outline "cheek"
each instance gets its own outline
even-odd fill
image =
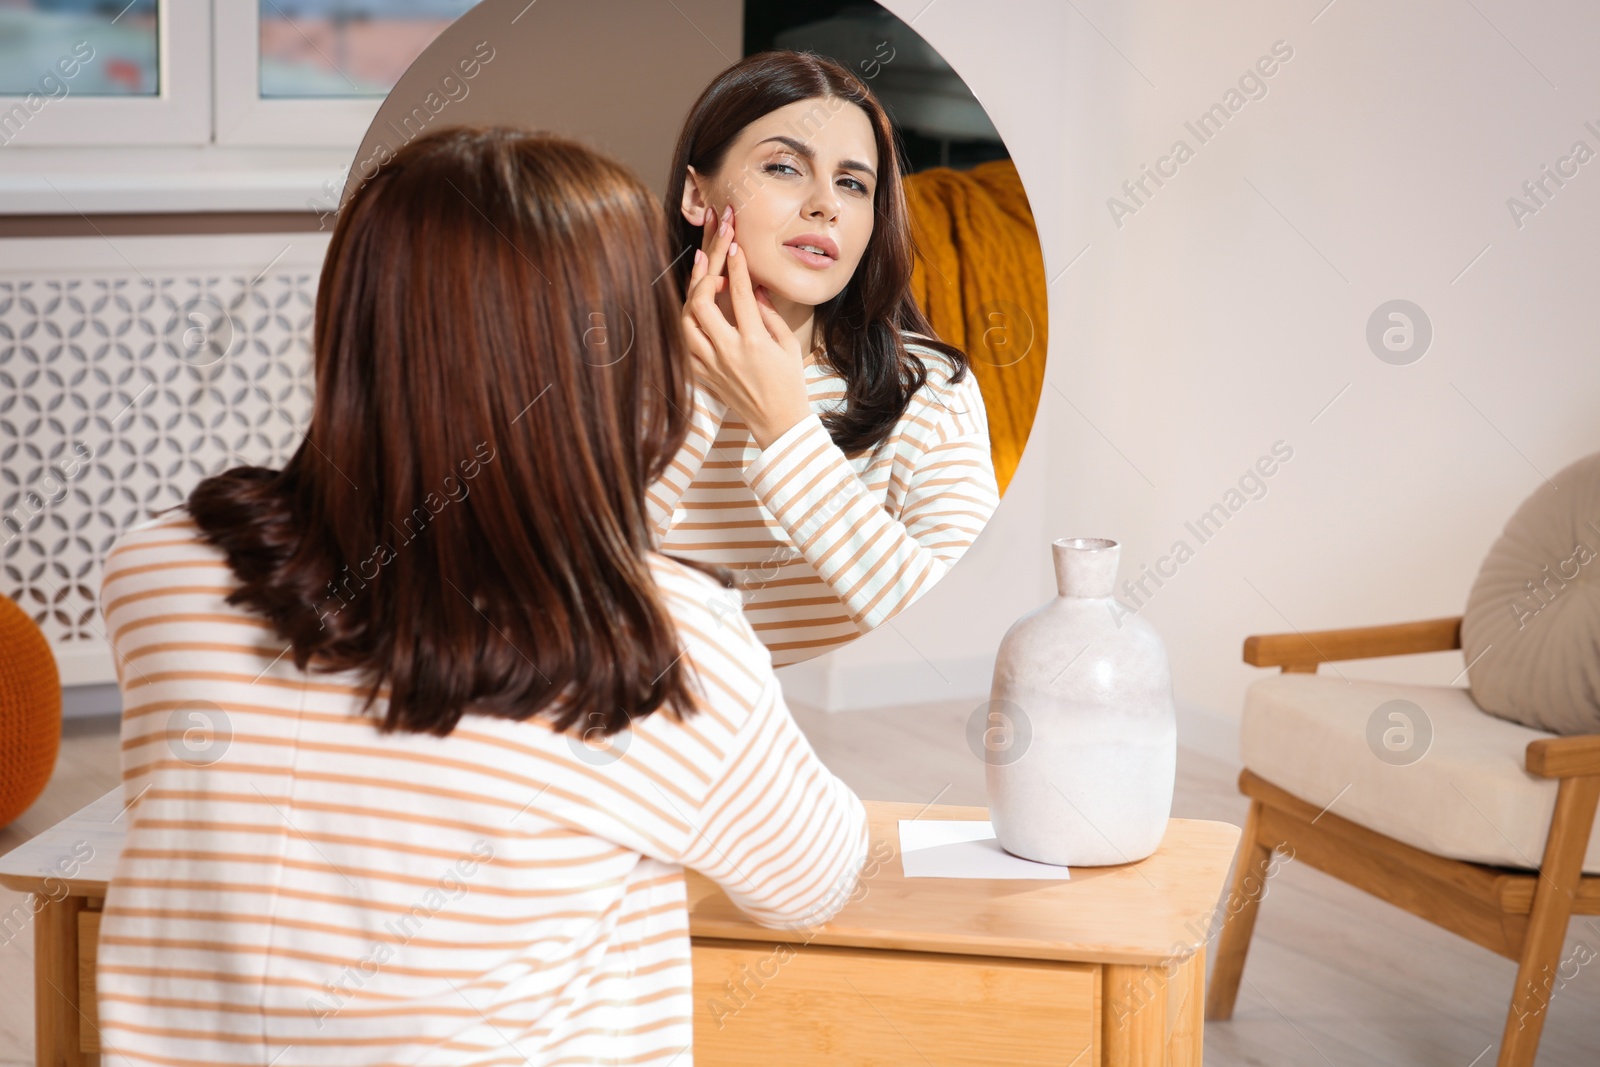
[[[749,249],[751,270],[758,270],[760,265],[780,262],[782,235],[794,231],[794,215],[786,212],[769,196],[756,196],[743,203],[735,202],[735,235],[742,253]]]
[[[741,247],[747,242],[753,246],[771,243],[780,229],[779,220],[781,216],[773,207],[769,197],[753,196],[742,202],[735,202],[735,237],[741,241]]]
[[[781,248],[775,235],[763,238],[751,237],[739,237],[740,256],[748,256],[746,267],[754,284],[770,286],[787,277],[791,264],[789,254]]]
[[[858,265],[860,261],[864,257],[867,246],[870,242],[874,229],[874,218],[869,207],[864,218],[851,230],[851,244],[855,251],[855,261]]]

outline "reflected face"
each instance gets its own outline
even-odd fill
[[[751,123],[735,138],[718,173],[703,176],[690,169],[683,196],[682,213],[691,224],[704,225],[707,210],[719,213],[726,204],[734,207],[734,234],[754,282],[778,297],[813,307],[837,296],[857,268],[873,231],[879,160],[871,123],[862,108],[838,98],[813,98],[788,104]]]

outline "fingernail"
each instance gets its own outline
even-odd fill
[[[724,220],[731,220],[733,212],[731,204],[725,206],[722,216]]]
[[[701,249],[695,249],[694,254],[694,265],[699,266],[703,263],[705,258],[704,253]]]
[[[729,254],[730,257],[736,256],[739,250],[736,240],[730,243]]]

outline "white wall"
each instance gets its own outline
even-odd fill
[[[873,634],[797,679],[797,696],[832,679],[840,706],[934,693],[982,700],[985,661],[1012,619],[1049,595],[1048,538],[1105,535],[1123,542],[1123,577],[1134,577],[1184,536],[1197,551],[1142,609],[1168,642],[1178,698],[1192,723],[1233,724],[1254,669],[1239,660],[1244,636],[1459,614],[1482,557],[1517,502],[1566,464],[1600,447],[1600,363],[1595,346],[1600,156],[1586,164],[1518,228],[1506,201],[1581,140],[1600,154],[1599,68],[1600,9],[1578,2],[1518,4],[1503,0],[1382,5],[1351,0],[1198,5],[1150,0],[1016,0],[1000,6],[969,0],[891,0],[969,82],[1013,150],[1033,204],[1051,278],[1087,245],[1089,250],[1051,288],[1048,385],[1023,469],[973,554],[888,631]],[[1420,304],[1435,330],[1430,349],[1409,366],[1379,361],[1365,341],[1368,316],[1395,297]],[[1294,456],[1203,546],[1184,528],[1281,439]],[[1184,129],[1280,39],[1294,52],[1207,144]],[[1118,228],[1106,202],[1182,137],[1195,153]],[[1344,667],[1344,673],[1448,683],[1462,672],[1459,653]]]

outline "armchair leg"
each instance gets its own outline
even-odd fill
[[[1252,799],[1241,837],[1223,925],[1218,941],[1214,966],[1206,995],[1205,1020],[1226,1020],[1231,1019],[1261,897],[1264,890],[1272,848],[1260,839],[1262,801]]]
[[[1600,794],[1600,776],[1562,778],[1522,950],[1517,977],[1498,1058],[1498,1067],[1533,1067],[1548,1005],[1556,990],[1561,953]]]

